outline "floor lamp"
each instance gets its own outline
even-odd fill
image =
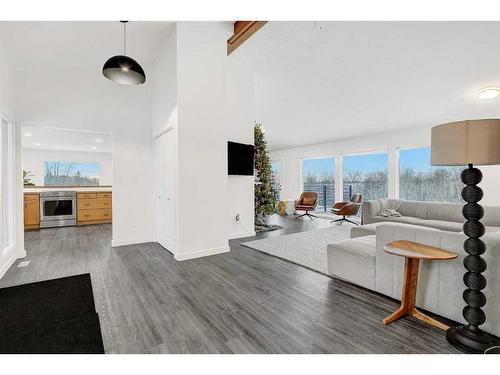
[[[462,191],[462,197],[466,202],[462,211],[465,218],[463,230],[467,238],[464,243],[464,249],[468,254],[465,258],[463,263],[466,270],[463,279],[466,288],[462,295],[467,305],[463,308],[462,315],[469,324],[447,329],[447,339],[454,346],[462,351],[470,353],[482,353],[489,348],[499,344],[493,337],[478,327],[486,322],[486,316],[482,309],[486,302],[486,297],[482,292],[488,282],[482,274],[487,268],[486,261],[480,256],[487,250],[485,244],[480,238],[485,232],[484,226],[480,221],[484,213],[482,206],[477,203],[483,198],[483,192],[478,185],[482,179],[482,172],[473,165],[491,165],[500,164],[500,119],[485,119],[454,122],[436,126],[432,128],[431,144],[431,164],[443,166],[469,166],[461,172],[461,179],[465,186]]]

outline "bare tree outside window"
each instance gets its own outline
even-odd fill
[[[462,202],[461,193],[463,186],[460,177],[461,172],[465,167],[438,167],[430,165],[430,147],[424,147],[420,148],[404,149],[399,151],[399,192],[400,198],[408,200],[440,202]]]
[[[100,167],[100,163],[94,162],[86,162],[82,163],[74,162],[64,162],[46,161],[44,164],[44,185],[49,186],[99,186]]]
[[[371,200],[379,198],[386,198],[388,195],[388,153],[371,153],[373,154],[343,155],[343,184],[344,188],[343,197],[344,201],[349,200],[354,193],[359,193],[363,195],[363,200]]]
[[[329,212],[335,201],[335,181],[334,177],[335,173],[335,157],[323,157],[321,158],[316,158],[304,159],[302,167],[303,175],[303,191],[317,192],[318,196],[318,204],[315,211],[324,211]]]

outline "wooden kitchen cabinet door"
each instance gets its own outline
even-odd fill
[[[24,221],[25,229],[35,229],[39,228],[40,220],[40,213],[39,196],[34,196],[26,197],[25,195],[24,204]]]

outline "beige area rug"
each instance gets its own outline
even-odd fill
[[[241,245],[287,260],[325,274],[328,274],[327,269],[327,244],[350,238],[350,230],[352,226],[343,224],[345,225],[332,225],[331,227],[291,234],[247,242]]]

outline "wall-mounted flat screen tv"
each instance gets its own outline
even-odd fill
[[[237,143],[229,141],[228,144],[228,175],[254,175],[254,146],[252,145]]]

